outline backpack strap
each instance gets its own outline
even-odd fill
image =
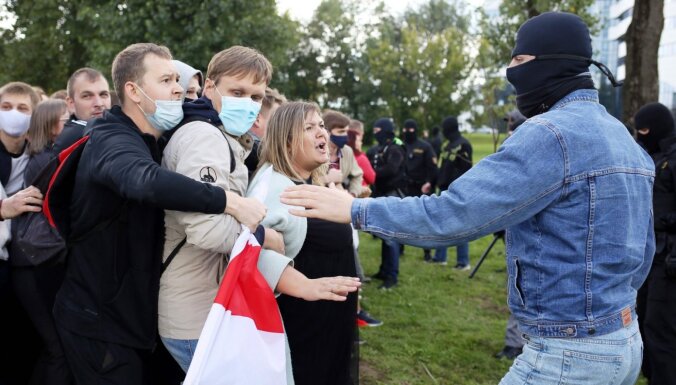
[[[236,164],[234,153],[232,148],[223,129],[203,117],[197,115],[193,115],[183,119],[176,127],[165,134],[161,138],[165,147],[171,138],[179,129],[187,124],[192,122],[199,121],[207,123],[213,126],[221,132],[229,148],[230,158],[230,173],[234,172]]]
[[[184,237],[182,241],[174,248],[167,258],[166,261],[163,262],[160,275],[161,274],[162,275],[168,267],[169,265],[180,250],[185,244],[187,240],[187,237]]]

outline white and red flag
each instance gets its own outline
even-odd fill
[[[287,385],[285,339],[282,321],[273,292],[257,267],[261,246],[250,231],[244,227],[236,242],[218,292],[200,336],[194,356],[183,385],[242,385],[246,384],[269,385]],[[267,194],[269,175],[262,175],[259,191],[253,193],[262,202]]]

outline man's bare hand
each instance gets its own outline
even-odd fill
[[[267,208],[261,202],[254,198],[244,198],[233,192],[229,191],[225,191],[226,195],[226,206],[225,213],[231,215],[239,222],[247,227],[253,232],[264,218],[266,214]]]
[[[291,209],[290,213],[297,216],[312,218],[318,218],[339,223],[351,223],[351,208],[354,197],[342,190],[334,189],[311,185],[300,185],[287,188],[281,195],[281,202],[288,205],[294,206],[305,207],[307,210]]]
[[[29,187],[18,192],[11,197],[4,199],[0,208],[0,215],[5,219],[10,219],[16,217],[25,212],[40,212],[42,208],[42,201],[43,195],[36,187],[30,186]]]
[[[280,254],[285,255],[285,245],[284,240],[282,234],[270,228],[265,228],[265,239],[264,244],[262,248],[272,250]]]

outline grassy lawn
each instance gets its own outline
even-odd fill
[[[400,260],[399,286],[393,290],[385,292],[377,290],[380,280],[364,285],[362,304],[373,316],[385,322],[381,327],[360,329],[361,337],[367,342],[361,346],[360,355],[361,360],[360,379],[362,385],[383,384],[409,385],[420,384],[497,384],[511,365],[511,361],[494,359],[493,355],[502,349],[508,312],[506,301],[506,276],[504,244],[499,240],[474,278],[468,279],[469,271],[455,271],[452,267],[455,262],[455,248],[449,248],[449,266],[440,266],[423,263],[423,250],[407,246]],[[361,233],[360,256],[367,275],[375,273],[380,263],[380,241]],[[491,135],[466,135],[473,145],[475,162],[494,151]],[[491,235],[470,243],[470,259],[473,268],[492,239]]]

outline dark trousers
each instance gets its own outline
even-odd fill
[[[17,297],[43,341],[43,349],[33,369],[30,384],[58,385],[74,383],[64,354],[59,336],[54,323],[52,312],[56,293],[60,287],[65,273],[65,265],[59,264],[51,266],[25,267],[15,267],[12,272],[13,276],[12,283]]]
[[[64,350],[77,384],[82,385],[99,384],[104,385],[144,385],[150,383],[149,374],[149,363],[150,351],[145,351],[77,335],[57,324],[57,329],[61,338]]]
[[[2,349],[0,349],[0,385],[22,385],[31,384],[31,377],[34,365],[42,347],[40,339],[28,316],[18,301],[12,285],[13,275],[12,268],[8,262],[0,260],[0,341],[2,341]]]
[[[658,260],[653,265],[648,278],[644,284],[644,290],[643,308],[641,312],[645,316],[642,323],[643,329],[644,351],[645,363],[643,368],[644,374],[649,380],[650,385],[661,385],[676,384],[676,277],[668,277],[665,271],[664,264]]]

